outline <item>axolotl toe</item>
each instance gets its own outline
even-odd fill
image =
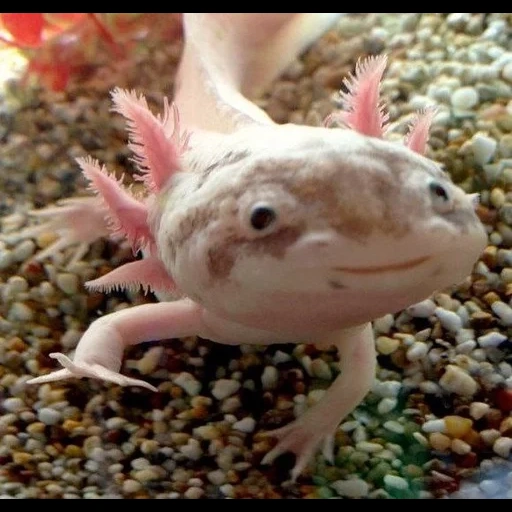
[[[475,212],[476,198],[455,185],[438,164],[423,156],[435,111],[420,112],[411,125],[404,144],[386,141],[387,115],[378,93],[386,62],[385,56],[361,61],[342,96],[344,108],[327,119],[342,126],[333,128],[273,124],[263,113],[250,117],[256,106],[243,97],[232,76],[222,79],[221,66],[212,71],[200,56],[206,52],[196,38],[187,48],[176,105],[165,104],[163,116],[152,115],[143,97],[117,88],[113,93],[114,109],[127,119],[130,142],[148,196],[137,199],[92,158],[78,161],[96,196],[84,199],[75,207],[94,206],[94,212],[82,238],[89,240],[91,229],[101,234],[109,227],[115,236],[121,236],[145,256],[87,284],[92,289],[107,291],[116,287],[144,286],[155,291],[161,302],[137,306],[100,317],[89,326],[71,359],[63,354],[51,354],[64,368],[28,381],[35,384],[75,377],[96,378],[122,385],[137,385],[156,390],[150,383],[120,375],[124,348],[143,342],[196,335],[223,344],[311,343],[323,348],[335,346],[340,354],[340,373],[321,400],[293,423],[271,433],[279,442],[263,461],[269,463],[286,450],[298,455],[291,477],[296,479],[320,444],[329,440],[341,420],[363,400],[374,380],[376,360],[371,321],[384,314],[396,312],[429,296],[435,291],[460,282],[470,273],[488,238]],[[203,127],[189,112],[181,122],[178,114],[188,77],[196,67],[211,76],[204,92],[220,127],[218,131]],[[207,41],[208,28],[216,35],[222,19],[209,14],[200,34]],[[191,14],[184,18],[189,35],[198,19]],[[81,241],[78,232],[69,241]],[[61,218],[70,217],[69,206]]]

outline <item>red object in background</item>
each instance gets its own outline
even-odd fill
[[[176,38],[181,30],[181,19],[178,13],[0,13],[0,42],[20,49],[30,61],[20,84],[25,85],[29,77],[37,77],[43,84],[56,91],[64,90],[71,79],[84,77],[96,67],[113,58],[120,60],[129,56],[129,52],[138,44],[149,38],[159,41],[170,41]]]
[[[3,26],[11,35],[15,43],[21,46],[38,47],[42,44],[42,37],[45,21],[42,13],[1,13],[1,21]]]

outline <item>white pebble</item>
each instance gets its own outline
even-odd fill
[[[269,390],[273,389],[277,386],[278,380],[278,373],[277,369],[273,366],[266,366],[263,371],[261,378],[262,386],[264,390]]]
[[[390,314],[387,314],[373,321],[373,327],[376,333],[385,334],[389,333],[394,324],[394,316]]]
[[[25,240],[19,244],[13,249],[12,254],[13,259],[17,262],[21,262],[26,261],[29,257],[33,255],[36,247],[34,242],[31,240]]]
[[[495,139],[481,133],[476,133],[471,140],[471,146],[473,151],[475,162],[480,165],[485,165],[491,161],[495,153],[497,146],[497,142]]]
[[[276,351],[272,359],[273,364],[277,365],[286,362],[290,361],[292,359],[290,355],[282,351],[278,350],[279,351]]]
[[[223,485],[226,481],[226,475],[224,471],[220,469],[216,469],[218,470],[213,470],[207,473],[207,477],[210,482],[214,485],[219,486]]]
[[[383,398],[379,403],[377,407],[378,413],[382,415],[388,414],[389,413],[394,410],[397,405],[397,400],[396,398],[392,398],[386,397],[388,398]]]
[[[512,326],[512,308],[507,304],[503,302],[499,301],[495,301],[491,306],[491,308],[495,314],[499,317],[503,324],[507,326]]]
[[[250,417],[246,417],[234,423],[232,427],[235,430],[242,431],[240,432],[248,433],[253,432],[256,425],[256,422],[254,418]]]
[[[478,484],[483,493],[488,497],[491,497],[495,495],[500,492],[501,488],[500,484],[497,482],[492,480],[486,479],[484,480],[483,480]]]
[[[376,381],[372,389],[373,393],[378,396],[383,397],[396,398],[398,395],[402,387],[402,383],[398,381],[394,381],[388,380],[390,381]]]
[[[351,498],[362,498],[367,496],[369,491],[369,484],[363,480],[358,478],[352,478],[347,480],[339,480],[332,483],[331,486],[338,494],[340,496]]]
[[[388,421],[383,424],[384,428],[394,433],[398,434],[402,434],[406,431],[405,430],[404,426],[398,422],[393,420],[389,420],[391,421]]]
[[[457,314],[453,312],[440,307],[435,308],[435,314],[438,318],[442,326],[450,332],[455,333],[462,329],[462,320]]]
[[[180,447],[179,451],[188,458],[196,461],[200,459],[202,455],[202,451],[200,445],[198,441],[194,439],[190,439],[188,444]]]
[[[460,439],[453,439],[451,444],[451,448],[453,452],[460,455],[464,455],[468,454],[471,450],[471,446],[467,443],[464,441]]]
[[[366,441],[362,441],[356,444],[356,450],[366,453],[375,453],[379,452],[383,450],[383,446],[380,444]]]
[[[436,309],[436,305],[432,299],[426,299],[426,300],[410,306],[405,310],[410,316],[414,317],[423,318],[427,318],[433,315]]]
[[[469,413],[472,418],[476,420],[483,418],[489,410],[490,409],[490,405],[486,403],[480,402],[473,402],[472,404],[471,402],[469,409]]]
[[[33,320],[34,313],[32,309],[28,306],[21,302],[16,302],[12,304],[12,305],[8,313],[8,319],[12,321],[18,321],[27,322]]]
[[[477,338],[478,344],[482,347],[497,347],[508,338],[504,334],[494,331],[481,336]]]
[[[332,373],[330,368],[328,364],[322,358],[318,358],[313,360],[311,365],[311,369],[313,376],[326,380],[332,380]]]
[[[232,497],[234,496],[234,488],[232,484],[225,484],[221,486],[220,487],[220,491],[225,495],[223,496]]]
[[[407,490],[409,486],[407,480],[399,476],[388,474],[386,476],[385,474],[383,481],[386,486],[401,490]]]
[[[503,78],[507,81],[511,83],[512,83],[512,61],[510,62],[509,62],[503,67],[502,74]]]
[[[407,350],[406,355],[407,359],[412,362],[420,360],[427,355],[428,351],[428,344],[421,342],[414,342],[412,346]]]
[[[422,424],[422,430],[427,433],[445,433],[446,431],[446,424],[444,419],[437,419],[433,420],[429,420]]]
[[[128,479],[123,482],[123,491],[129,494],[135,493],[141,490],[143,488],[142,487],[141,483],[135,480],[132,479]]]
[[[62,416],[60,412],[52,408],[47,407],[43,407],[38,411],[37,415],[39,420],[46,425],[54,425],[60,422]]]
[[[493,447],[493,451],[498,455],[506,459],[509,457],[512,447],[512,438],[508,437],[500,437],[494,442]]]
[[[213,396],[218,400],[222,400],[227,397],[232,395],[237,392],[240,387],[240,383],[237,381],[229,379],[220,379],[215,382],[211,392]]]
[[[25,408],[25,404],[24,404],[23,400],[17,397],[9,397],[4,400],[2,404],[4,409],[9,412],[15,413]]]
[[[200,382],[191,374],[187,372],[181,372],[174,380],[174,384],[180,387],[190,396],[197,396],[200,391],[202,386]]]
[[[501,438],[501,433],[496,429],[487,429],[480,431],[480,436],[484,443],[490,446],[490,445],[494,445],[495,442],[500,438]]]
[[[447,365],[446,371],[438,381],[442,388],[449,392],[452,392],[462,396],[473,396],[478,390],[478,384],[471,376],[459,367],[455,365]]]
[[[199,499],[203,497],[205,491],[202,488],[198,487],[190,487],[185,491],[184,496],[185,498],[190,499]]]
[[[69,295],[74,295],[78,292],[79,288],[79,279],[77,275],[69,273],[59,273],[56,278],[56,283],[59,289],[65,293]]]
[[[464,111],[472,109],[477,104],[479,100],[479,96],[477,91],[472,87],[460,87],[453,92],[451,96],[451,104],[455,109]]]

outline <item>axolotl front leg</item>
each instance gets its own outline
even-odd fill
[[[291,473],[293,481],[299,476],[321,443],[324,442],[324,457],[333,463],[333,436],[339,424],[364,398],[373,384],[376,366],[376,358],[374,340],[371,323],[336,332],[315,345],[319,348],[326,348],[333,345],[338,349],[340,373],[319,401],[291,424],[267,433],[280,441],[265,457],[262,462],[267,465],[282,454],[289,451],[296,455],[296,461]]]
[[[222,343],[236,344],[238,336],[245,342],[257,342],[264,339],[269,333],[227,322],[223,324],[217,321],[214,326],[209,320],[209,314],[191,300],[184,299],[180,301],[141,305],[104,316],[92,323],[79,342],[73,360],[60,353],[53,353],[49,356],[58,360],[64,368],[48,374],[29,380],[27,384],[38,384],[72,378],[90,377],[126,386],[141,386],[154,391],[158,389],[143,380],[128,377],[119,373],[122,363],[124,348],[151,340],[171,339],[197,335]],[[262,462],[267,465],[284,452],[290,451],[296,454],[296,463],[292,473],[293,481],[300,474],[321,442],[332,436],[341,420],[357,406],[369,390],[373,381],[376,363],[371,325],[366,325],[336,332],[316,344],[321,347],[335,345],[339,351],[341,372],[321,400],[290,425],[268,433],[278,439],[278,443]]]

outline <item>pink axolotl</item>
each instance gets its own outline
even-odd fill
[[[310,343],[326,348],[334,345],[339,351],[340,373],[320,401],[289,425],[268,433],[279,441],[262,462],[269,463],[287,450],[297,455],[291,478],[296,479],[321,443],[331,438],[341,420],[361,402],[373,383],[376,361],[371,321],[384,314],[396,312],[429,296],[437,290],[464,280],[486,244],[487,235],[475,212],[476,198],[457,187],[436,163],[423,156],[434,111],[418,112],[403,145],[383,139],[389,119],[378,94],[387,59],[381,55],[359,63],[342,96],[343,109],[328,118],[342,127],[316,127],[276,124],[247,97],[259,92],[301,51],[333,23],[336,14],[184,14],[185,43],[174,104],[165,103],[163,116],[152,115],[143,97],[117,88],[112,94],[115,110],[127,119],[131,147],[148,195],[137,199],[92,158],[78,160],[97,197],[74,199],[41,214],[51,220],[39,229],[53,228],[62,235],[58,243],[38,256],[43,258],[70,244],[79,243],[79,257],[93,239],[106,235],[122,236],[145,257],[122,266],[86,285],[95,290],[142,286],[155,291],[161,302],[141,305],[95,319],[81,339],[72,359],[61,353],[51,354],[64,368],[28,381],[35,384],[85,376],[125,386],[142,386],[155,391],[151,384],[120,374],[124,348],[142,342],[197,335],[224,344]]]

